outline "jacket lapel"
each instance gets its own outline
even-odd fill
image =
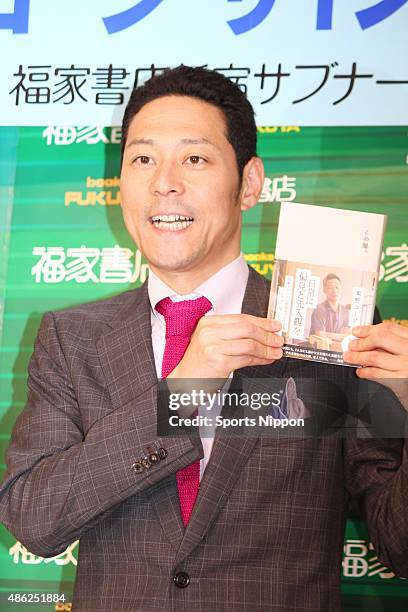
[[[124,302],[119,309],[115,309],[115,315],[107,320],[105,329],[97,343],[97,351],[104,376],[113,405],[117,407],[130,403],[151,387],[157,398],[157,380],[151,337],[151,315],[146,282],[142,287],[133,291],[123,294]],[[177,548],[180,544],[184,531],[180,509],[175,475],[165,479],[150,489],[148,493],[163,529],[170,542]],[[140,415],[142,427],[151,428],[154,436],[157,423],[156,412],[146,411],[145,415]],[[134,449],[138,453],[144,449]],[[154,423],[152,428],[152,418]]]
[[[240,437],[230,437],[216,432],[210,459],[200,483],[199,493],[191,516],[177,554],[176,562],[179,563],[192,552],[209,529],[227,500],[232,489],[240,474],[241,469],[247,461],[258,439],[256,435]],[[270,283],[257,273],[250,266],[248,281],[242,308],[243,313],[258,316],[266,316],[269,297],[269,291]],[[265,377],[265,370],[260,367],[241,368],[234,376],[232,385],[237,384],[238,377]],[[275,376],[279,376],[284,367],[281,360],[269,367],[273,369],[268,371]]]
[[[150,304],[147,293],[147,283],[140,288],[123,294],[123,301],[120,307],[115,309],[113,317],[107,319],[105,328],[97,342],[97,351],[108,389],[114,408],[128,403],[157,383],[151,338]]]

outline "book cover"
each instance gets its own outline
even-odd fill
[[[351,330],[354,326],[372,324],[374,312],[379,269],[386,219],[385,215],[289,202],[283,202],[281,206],[275,253],[275,260],[268,311],[268,316],[281,322],[284,341],[284,356],[343,365],[348,365],[343,359],[343,354],[352,338]]]

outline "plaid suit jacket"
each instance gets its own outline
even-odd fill
[[[402,440],[313,437],[302,439],[216,436],[210,460],[201,483],[198,498],[186,530],[181,521],[175,473],[203,455],[201,441],[188,437],[158,437],[156,429],[156,378],[151,341],[150,308],[146,285],[111,299],[44,316],[29,367],[29,399],[25,409],[17,420],[7,455],[8,469],[0,491],[0,519],[31,552],[45,557],[55,555],[80,537],[79,556],[73,609],[82,612],[132,610],[147,612],[269,611],[284,612],[337,612],[341,609],[340,574],[346,507],[351,493],[360,499],[379,558],[401,575],[408,575],[408,472],[407,449]],[[240,369],[243,376],[324,377],[335,380],[352,375],[351,369],[281,358],[271,366]],[[251,269],[242,311],[265,317],[270,284]],[[162,457],[148,468],[134,471],[135,460],[155,452]]]

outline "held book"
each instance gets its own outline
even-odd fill
[[[383,238],[386,222],[386,215],[289,202],[282,202],[277,235],[275,258],[268,312],[268,316],[281,322],[284,341],[284,356],[343,365],[348,365],[343,359],[343,353],[353,337],[351,331],[354,326],[372,324],[374,311]]]

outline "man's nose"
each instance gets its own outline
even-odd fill
[[[184,187],[181,174],[181,170],[177,165],[177,164],[169,160],[161,162],[157,167],[152,178],[151,189],[155,195],[168,195],[172,193],[176,194],[180,194],[184,191]]]

